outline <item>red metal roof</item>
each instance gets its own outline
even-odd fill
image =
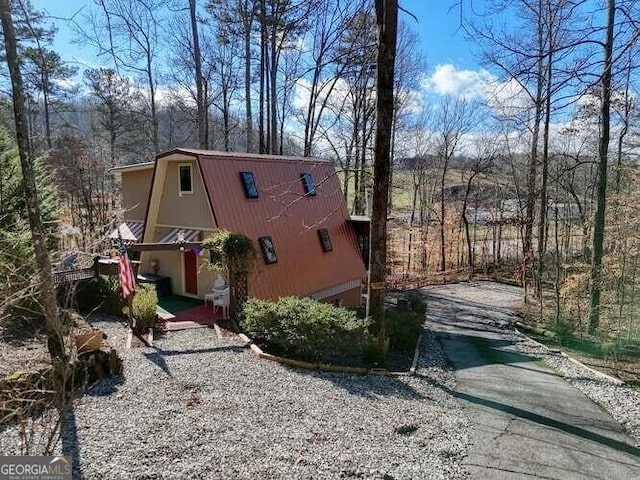
[[[349,216],[334,166],[326,161],[289,157],[221,153],[181,149],[173,152],[191,154],[198,158],[200,167],[217,225],[228,230],[245,234],[253,239],[258,253],[255,270],[249,283],[249,295],[260,298],[275,298],[286,295],[306,296],[360,279],[366,274],[359,251],[354,231],[348,221]],[[266,265],[258,241],[260,236],[271,236],[277,256],[277,263]],[[247,199],[240,176],[243,171],[252,171],[259,194],[258,199]],[[328,228],[334,251],[324,253],[317,232],[318,228]],[[315,182],[316,196],[306,196],[301,179],[302,173],[311,173]]]

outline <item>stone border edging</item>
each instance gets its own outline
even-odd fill
[[[570,356],[564,352],[560,351],[561,355],[568,359],[570,361],[585,368],[597,376],[601,377],[619,386],[625,385],[625,382],[617,378],[600,371],[592,368],[588,366],[576,359]]]
[[[559,349],[555,351],[557,351],[564,357],[573,363],[582,367],[586,369],[598,377],[600,377],[616,385],[620,386],[625,385],[625,382],[619,379],[607,374],[592,368],[588,366]],[[521,332],[521,331],[514,327],[514,330],[520,335],[524,337],[528,340],[550,351],[554,351],[549,347]]]
[[[418,337],[412,365],[409,371],[405,372],[390,371],[385,369],[371,369],[360,367],[353,367],[323,364],[291,359],[270,354],[265,352],[246,335],[239,332],[238,336],[246,345],[244,347],[249,346],[254,355],[260,358],[282,364],[294,367],[325,372],[383,376],[394,377],[406,377],[413,376],[418,362],[422,334]]]

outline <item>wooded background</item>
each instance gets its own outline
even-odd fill
[[[401,15],[395,65],[388,279],[394,285],[420,284],[438,277],[467,278],[474,274],[494,275],[526,285],[529,300],[540,306],[540,315],[558,327],[627,342],[638,341],[640,305],[636,293],[640,240],[638,224],[638,46],[640,6],[633,0],[491,0],[480,10],[468,0],[451,3],[460,16],[460,26],[477,45],[487,70],[493,73],[484,90],[428,97],[422,90],[428,76],[427,52],[420,51],[418,25],[407,12]],[[24,83],[29,134],[52,251],[102,251],[106,235],[120,213],[118,186],[108,170],[114,166],[152,160],[155,154],[177,147],[313,156],[332,159],[340,171],[344,193],[352,214],[370,214],[375,125],[377,30],[372,0],[97,0],[69,21],[79,42],[94,47],[101,67],[82,69],[55,52],[53,20],[23,0],[11,1]],[[8,73],[3,71],[0,99],[0,223],[2,294],[8,298],[30,285],[29,247],[18,163],[11,138],[15,131]]]

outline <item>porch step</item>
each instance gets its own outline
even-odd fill
[[[175,317],[175,315],[169,312],[158,305],[157,307],[156,305],[156,313],[158,317],[161,321],[173,320]]]
[[[167,321],[160,327],[166,331],[171,331],[191,329],[208,328],[213,327],[214,323],[213,319],[211,322],[199,322],[184,320],[186,321]]]

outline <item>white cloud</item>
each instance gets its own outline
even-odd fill
[[[425,92],[443,96],[461,97],[470,100],[476,99],[485,100],[489,106],[498,113],[505,116],[511,116],[526,109],[530,108],[530,99],[525,89],[515,80],[500,81],[497,77],[485,69],[471,70],[461,70],[452,64],[443,64],[437,66],[432,74],[422,82]]]
[[[509,117],[530,109],[532,105],[530,97],[524,88],[515,79],[511,79],[504,82],[493,81],[486,85],[485,92],[485,97],[489,106],[502,116]]]
[[[479,98],[484,97],[488,85],[496,82],[496,78],[489,72],[483,69],[477,70],[459,70],[452,64],[437,65],[432,75],[428,77],[424,83],[426,88],[439,95],[447,95],[464,97],[469,98]]]

